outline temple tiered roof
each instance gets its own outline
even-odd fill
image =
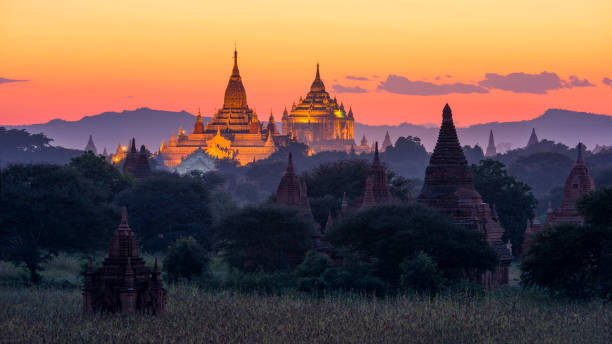
[[[392,201],[392,197],[388,187],[388,182],[385,168],[383,164],[381,163],[379,158],[378,143],[376,142],[373,162],[370,166],[368,170],[363,200],[363,207],[373,206],[391,202]]]
[[[437,143],[426,171],[424,184],[418,201],[437,210],[451,219],[455,224],[476,230],[484,234],[489,244],[498,254],[499,264],[494,271],[487,271],[479,277],[477,281],[488,287],[500,286],[508,283],[508,269],[512,256],[502,240],[504,230],[501,226],[497,217],[488,204],[483,203],[481,195],[476,191],[474,187],[472,174],[458,139],[452,116],[452,111],[447,103],[443,110],[443,117]]]
[[[577,159],[564,185],[563,199],[560,207],[547,213],[547,222],[552,225],[563,223],[575,223],[582,224],[584,221],[583,217],[578,212],[576,208],[576,202],[585,195],[595,190],[594,180],[590,175],[587,167],[583,159],[583,143],[577,144]]]
[[[161,273],[158,268],[156,258],[153,270],[146,267],[144,261],[139,255],[138,242],[127,221],[127,212],[125,206],[122,210],[122,217],[120,225],[115,231],[111,240],[107,258],[102,262],[102,267],[94,272],[90,261],[86,276],[85,284],[83,290],[83,311],[87,313],[92,311],[133,313],[138,312],[163,313],[166,305],[166,291],[162,286]]]

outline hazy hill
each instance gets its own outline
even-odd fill
[[[53,145],[81,149],[85,147],[89,134],[93,135],[95,143],[100,153],[105,146],[109,152],[116,150],[118,142],[126,144],[131,137],[135,137],[138,144],[145,144],[152,150],[156,150],[163,139],[168,140],[173,129],[176,133],[180,126],[188,132],[192,129],[195,119],[193,115],[184,111],[180,112],[164,111],[142,108],[133,111],[107,112],[97,115],[85,117],[77,121],[53,120],[47,123],[12,127],[25,129],[31,133],[42,133],[54,139]],[[540,116],[531,120],[512,122],[494,122],[458,128],[458,133],[462,144],[480,144],[484,150],[488,141],[489,130],[493,129],[496,143],[509,143],[512,148],[523,147],[527,142],[532,128],[536,129],[538,137],[561,142],[572,147],[579,141],[584,142],[588,148],[593,148],[595,144],[612,145],[612,117],[609,116],[555,109],[550,109]],[[356,143],[359,144],[364,133],[370,144],[375,140],[382,141],[387,130],[393,142],[400,136],[418,136],[429,151],[433,149],[437,136],[438,128],[405,123],[395,126],[374,126],[356,123],[355,128]],[[205,122],[210,118],[203,118]]]
[[[563,143],[571,147],[582,141],[590,150],[597,144],[612,145],[612,116],[602,115],[557,109],[549,109],[544,114],[531,120],[512,122],[495,122],[473,125],[468,127],[458,128],[458,134],[462,145],[469,145],[480,144],[484,151],[488,142],[489,130],[493,130],[496,144],[505,143],[510,143],[512,149],[525,146],[531,133],[532,128],[535,128],[537,134],[540,139],[547,139]],[[393,142],[400,136],[418,136],[430,152],[433,148],[437,139],[438,128],[434,128],[404,123],[397,126],[372,126],[356,123],[355,128],[355,136],[358,144],[364,132],[370,144],[374,138],[382,142],[387,129]]]

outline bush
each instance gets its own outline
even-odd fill
[[[307,250],[311,247],[312,223],[305,219],[301,209],[277,205],[265,204],[256,206],[248,206],[225,218],[216,226],[217,246],[224,260],[232,267],[245,272],[255,272],[261,270],[268,272],[291,269],[301,262]]]
[[[588,299],[594,297],[600,297],[612,299],[612,231],[610,227],[600,227],[588,225],[580,226],[569,224],[565,224],[546,229],[535,237],[533,244],[526,259],[521,266],[522,273],[521,282],[526,287],[534,286],[544,288],[554,295],[564,296],[577,299]]]
[[[494,268],[497,261],[496,254],[487,243],[482,234],[474,230],[456,226],[437,212],[417,204],[403,205],[387,205],[363,209],[351,217],[347,217],[327,235],[328,239],[338,247],[350,248],[352,253],[366,257],[373,263],[374,275],[391,284],[399,282],[401,271],[399,266],[405,257],[412,257],[422,251],[435,260],[439,269],[446,278],[461,278],[466,270],[477,270],[481,271]]]
[[[208,258],[204,249],[193,237],[187,237],[189,238],[178,239],[169,249],[163,261],[164,270],[167,272],[168,281],[175,282],[181,279],[191,280],[196,277],[202,276],[207,270]]]
[[[429,256],[421,251],[416,257],[412,258],[406,257],[399,266],[402,273],[400,277],[400,283],[403,289],[415,291],[419,293],[424,293],[434,295],[438,293],[442,286],[444,279],[438,270],[436,262]]]

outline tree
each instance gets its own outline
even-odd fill
[[[353,215],[344,219],[327,237],[335,246],[349,248],[356,254],[368,257],[374,261],[377,275],[386,281],[395,282],[399,280],[401,272],[400,263],[407,257],[414,257],[422,251],[436,261],[439,269],[446,278],[461,278],[466,271],[492,269],[497,262],[496,255],[485,240],[482,234],[473,230],[453,225],[448,219],[433,210],[418,204],[403,204],[401,205],[388,205],[366,208]]]
[[[591,225],[579,226],[571,223],[548,228],[537,234],[527,257],[521,265],[522,274],[521,279],[522,286],[535,286],[546,288],[551,294],[580,299],[586,299],[598,296],[605,298],[612,299],[612,227],[595,226]]]
[[[485,158],[484,155],[482,148],[478,145],[476,145],[473,147],[472,147],[468,145],[462,147],[467,160],[469,164],[477,164],[482,160]]]
[[[444,279],[438,270],[436,262],[430,257],[421,251],[414,258],[408,257],[405,258],[400,265],[400,269],[402,273],[400,277],[400,283],[403,288],[408,290],[412,290],[420,293],[424,293],[434,295],[441,289]]]
[[[508,173],[513,176],[533,187],[533,192],[539,197],[544,195],[554,187],[563,184],[574,163],[573,159],[562,153],[550,152],[543,152],[525,156],[520,156],[513,162],[508,164]]]
[[[472,165],[472,170],[474,178],[474,184],[477,191],[481,194],[483,201],[489,204],[495,208],[500,220],[501,225],[505,230],[505,240],[511,240],[514,256],[520,255],[527,221],[534,217],[534,212],[537,202],[531,191],[530,187],[507,173],[502,163],[495,160],[487,159],[482,161],[477,165]]]
[[[121,174],[117,168],[108,162],[104,156],[96,156],[90,150],[80,156],[71,159],[68,165],[76,170],[86,179],[100,189],[104,201],[110,202],[114,196],[131,185],[131,180]]]
[[[419,137],[406,136],[408,137],[399,137],[396,141],[394,146],[387,147],[387,149],[381,154],[381,158],[390,168],[404,176],[413,177],[422,177],[425,169],[429,161],[429,156]]]
[[[264,204],[256,206],[247,206],[228,216],[217,225],[215,231],[218,243],[217,248],[229,265],[240,270],[252,272],[261,269],[267,272],[286,269],[301,263],[305,253],[311,246],[311,236],[313,232],[313,225],[305,217],[301,209],[270,204]]]
[[[2,185],[0,203],[0,243],[4,257],[19,264],[24,264],[30,272],[31,282],[37,282],[41,279],[38,273],[41,269],[40,264],[51,255],[63,251],[90,251],[100,248],[106,243],[118,221],[118,212],[105,203],[101,202],[103,198],[98,189],[86,180],[73,168],[54,165],[35,164],[31,165],[13,165],[2,171]]]
[[[130,214],[130,223],[135,233],[140,239],[144,249],[149,250],[164,250],[179,237],[194,236],[204,247],[209,247],[212,243],[212,221],[210,192],[207,186],[199,178],[166,174],[159,175],[136,181],[132,187],[121,192],[113,202],[118,206],[126,206]]]
[[[596,191],[585,196],[577,203],[578,210],[583,214],[587,223],[597,226],[612,226],[612,187],[607,188],[603,188],[596,190]]]
[[[163,266],[170,281],[175,282],[181,279],[185,279],[190,280],[195,277],[201,276],[206,271],[208,262],[208,258],[204,249],[193,237],[189,237],[179,239],[170,247],[163,261]]]

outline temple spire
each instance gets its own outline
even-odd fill
[[[535,131],[535,128],[532,128],[532,132],[529,139],[527,146],[529,146],[534,145],[539,143],[539,141]]]
[[[495,144],[493,133],[492,129],[491,131],[490,129],[490,133],[488,145],[487,145],[485,157],[492,157],[496,155],[497,154]]]
[[[288,158],[288,166],[286,172],[287,173],[294,173],[294,168],[292,158],[292,154],[290,151]]]
[[[379,162],[379,156],[378,143],[376,140],[375,145],[374,160],[374,164],[378,164]]]
[[[579,164],[584,164],[583,155],[582,153],[583,147],[584,146],[580,141],[577,146],[577,159],[576,163]]]

